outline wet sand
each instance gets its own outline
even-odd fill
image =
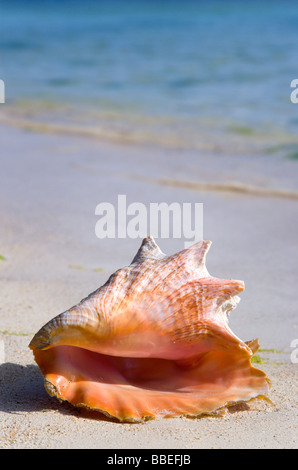
[[[1,293],[0,316],[0,338],[5,347],[5,361],[0,367],[0,447],[7,448],[183,448],[297,448],[297,364],[291,363],[291,342],[298,337],[297,310],[297,192],[298,161],[282,160],[273,155],[247,156],[204,154],[163,148],[113,145],[89,138],[40,133],[2,126],[0,130],[1,151],[0,194],[1,223],[0,228],[0,285]],[[33,334],[49,319],[73,305],[105,282],[113,271],[131,262],[141,242],[130,238],[99,240],[95,235],[95,207],[101,202],[117,203],[118,194],[126,194],[128,203],[141,202],[147,205],[151,202],[204,202],[204,238],[213,242],[207,261],[208,271],[215,276],[244,280],[246,287],[238,307],[230,316],[230,327],[244,341],[258,337],[261,345],[259,367],[266,371],[273,383],[269,396],[273,405],[260,401],[234,406],[224,416],[193,419],[182,418],[150,421],[144,424],[121,424],[97,414],[75,409],[48,396],[43,387],[43,379],[27,346]],[[184,248],[184,239],[159,239],[158,243],[165,253],[170,254]]]

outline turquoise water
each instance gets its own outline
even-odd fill
[[[174,1],[127,0],[83,1],[11,1],[0,1],[0,76],[6,83],[6,105],[0,109],[3,115],[91,131],[101,136],[131,139],[196,146],[216,134],[215,141],[222,142],[222,136],[233,136],[248,140],[257,135],[268,147],[271,136],[298,136],[298,106],[290,102],[290,82],[298,76],[298,2],[288,1]]]

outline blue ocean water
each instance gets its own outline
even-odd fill
[[[101,130],[101,134],[126,137],[137,135],[139,140],[182,142],[191,146],[201,139],[209,140],[211,133],[236,135],[247,139],[256,132],[262,132],[262,136],[284,134],[298,136],[298,106],[290,101],[290,82],[298,76],[298,1],[253,0],[249,1],[221,0],[158,0],[87,0],[83,2],[72,0],[1,0],[0,5],[0,77],[6,84],[6,104],[0,112],[29,119]]]

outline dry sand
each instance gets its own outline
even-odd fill
[[[298,162],[277,160],[272,155],[248,158],[222,155],[204,155],[166,149],[113,146],[84,138],[42,134],[6,127],[0,127],[1,150],[0,195],[1,222],[0,227],[0,253],[5,259],[0,261],[0,339],[5,345],[5,361],[0,367],[0,448],[101,448],[118,449],[168,448],[175,449],[206,448],[297,448],[297,365],[291,362],[291,342],[298,337],[297,316],[297,217],[298,201],[296,193]],[[151,421],[143,424],[121,424],[97,414],[75,409],[48,396],[43,387],[43,379],[27,346],[33,334],[49,319],[73,305],[103,283],[114,270],[130,263],[140,244],[140,240],[97,239],[94,230],[97,219],[94,213],[97,203],[105,201],[116,203],[118,194],[126,194],[128,202],[204,202],[204,238],[214,241],[206,262],[211,275],[244,280],[247,285],[240,304],[231,315],[230,324],[233,331],[245,341],[258,336],[262,350],[260,354],[263,363],[258,366],[267,372],[273,384],[269,395],[273,405],[260,401],[236,405],[222,416],[193,419],[181,418]],[[184,239],[160,239],[161,250],[169,254],[184,248]],[[245,191],[246,186],[268,190],[266,195],[259,191]],[[280,191],[291,193],[281,195]]]

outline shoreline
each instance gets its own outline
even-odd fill
[[[138,178],[142,181],[159,185],[182,188],[197,191],[204,191],[223,192],[239,194],[244,194],[263,197],[283,198],[290,199],[298,199],[298,192],[275,189],[256,187],[234,182],[236,183],[213,183],[195,182],[167,179],[157,179],[143,177],[139,177],[132,175],[131,178]]]
[[[47,103],[43,106],[37,102],[32,108],[22,109],[22,105],[13,104],[0,115],[0,123],[5,126],[41,133],[84,137],[107,143],[119,145],[133,145],[158,147],[171,150],[205,152],[209,153],[243,155],[256,155],[283,156],[284,158],[297,159],[298,134],[268,124],[261,128],[252,128],[244,123],[221,119],[215,117],[206,119],[166,115],[156,115],[108,110],[95,113],[95,109],[89,108],[71,107],[68,103],[65,108],[56,104],[53,109]]]
[[[146,159],[153,160],[154,171],[156,166],[156,159],[160,156],[164,161],[161,175],[156,179],[156,172],[151,170],[149,161],[145,166],[148,171],[144,171],[142,166],[139,162],[136,168],[130,164],[119,172],[119,176],[155,184],[183,188],[190,190],[203,191],[225,192],[235,194],[246,194],[264,197],[298,199],[298,160],[294,158],[288,158],[280,152],[267,153],[260,148],[253,152],[249,150],[238,152],[236,147],[231,151],[227,148],[223,151],[215,146],[206,149],[203,143],[201,148],[187,148],[181,147],[175,143],[142,140],[142,136],[128,136],[124,134],[107,133],[106,129],[81,128],[56,125],[51,123],[32,122],[31,120],[19,120],[4,118],[0,114],[0,139],[3,140],[3,131],[13,134],[25,135],[31,135],[39,139],[46,135],[50,138],[60,137],[68,144],[73,141],[84,141],[95,148],[103,149],[113,154],[118,153],[130,158],[130,152],[135,155],[143,153]],[[175,172],[170,174],[166,171],[166,165],[173,166],[172,160],[185,160],[185,166],[180,163],[179,180]],[[88,171],[100,172],[97,166],[90,167],[90,162],[83,159],[77,166]],[[294,140],[286,145],[295,145],[296,139],[292,136]],[[245,140],[242,145],[247,146]],[[126,171],[129,166],[131,171]]]

